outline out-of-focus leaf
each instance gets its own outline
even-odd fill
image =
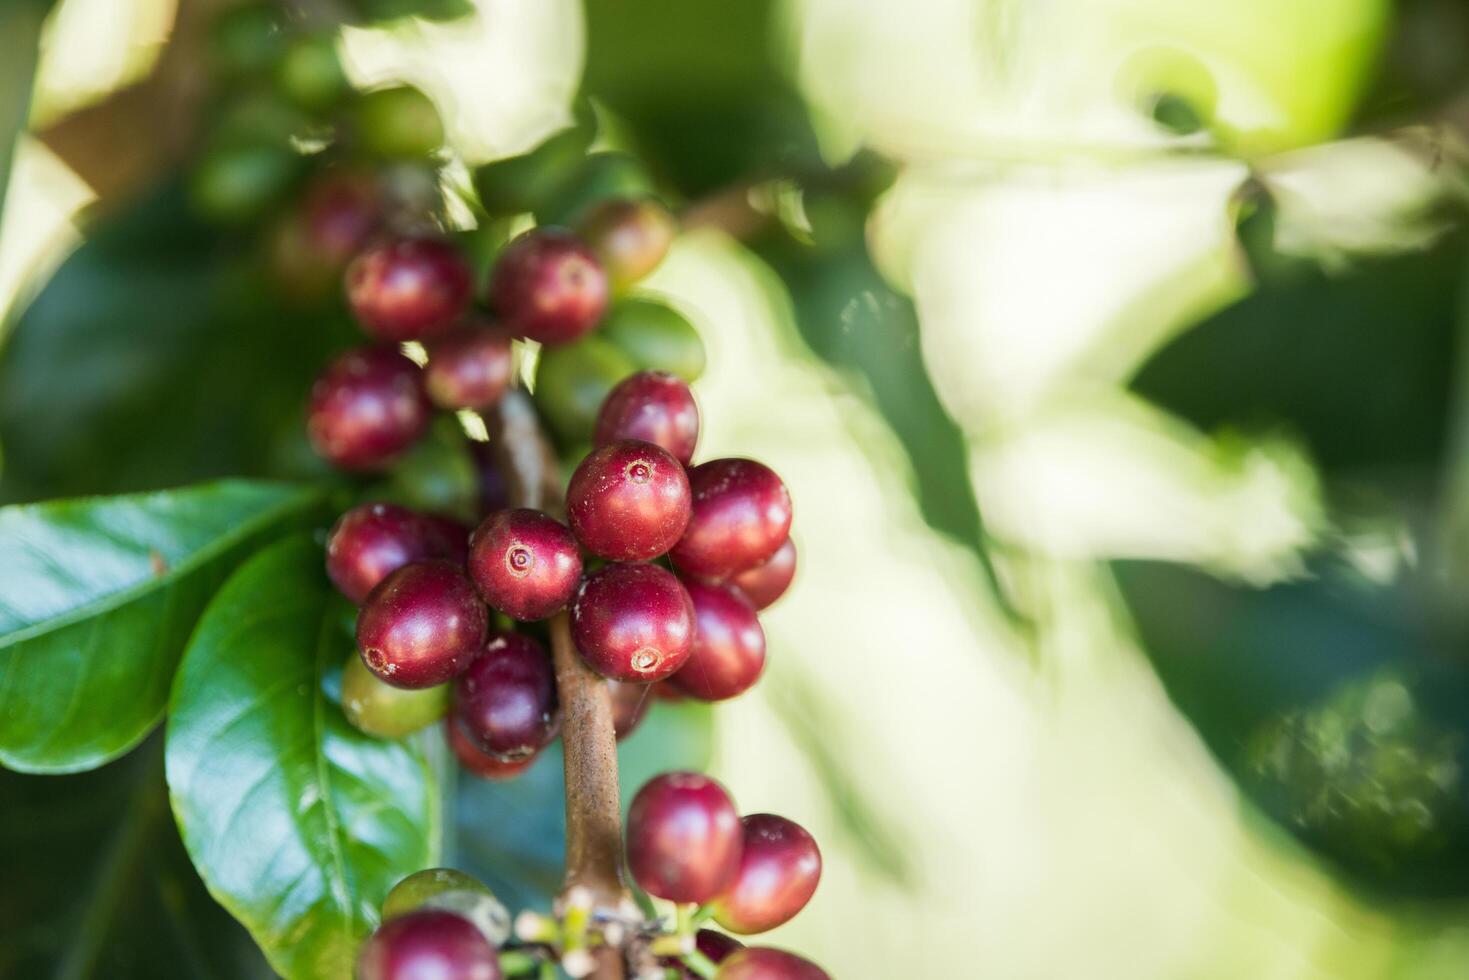
[[[1298,267],[1294,275],[1267,282],[1259,292],[1190,329],[1153,356],[1132,383],[1139,393],[1207,430],[1224,427],[1248,430],[1281,426],[1302,437],[1327,472],[1433,464],[1444,448],[1454,356],[1459,281],[1465,262],[1463,242],[1450,238],[1429,252],[1366,260],[1340,276]]]
[[[211,893],[248,928],[276,970],[290,979],[349,976],[359,943],[376,924],[379,906],[390,887],[408,873],[437,863],[439,838],[437,789],[425,754],[409,743],[373,739],[354,730],[325,692],[323,678],[338,667],[352,648],[343,603],[324,578],[322,549],[302,536],[276,543],[239,568],[209,605],[185,655],[173,691],[167,735],[167,775],[172,805],[187,849]]]
[[[559,741],[519,777],[503,782],[487,781],[461,771],[456,794],[455,835],[450,862],[482,878],[511,909],[546,905],[559,888],[564,874],[565,803],[561,747]],[[624,812],[633,795],[652,775],[669,770],[706,768],[712,749],[712,711],[709,705],[691,702],[659,702],[652,707],[640,727],[619,746],[619,777]]]
[[[4,868],[5,887],[0,889],[0,915],[5,919],[5,941],[0,943],[0,977],[129,980],[154,980],[161,977],[208,977],[220,980],[263,980],[274,975],[245,931],[209,897],[190,864],[169,817],[162,767],[162,738],[151,740],[127,757],[89,773],[64,777],[23,775],[0,771],[0,867]]]
[[[320,474],[323,470],[306,447],[303,418],[307,388],[331,352],[360,339],[341,310],[293,311],[279,304],[280,288],[261,280],[250,255],[229,250],[222,238],[190,217],[178,188],[173,186],[100,226],[95,236],[66,262],[20,320],[0,356],[0,439],[6,454],[0,500],[13,501],[89,493],[135,491],[223,476]]]
[[[0,218],[3,214],[16,140],[25,129],[38,53],[38,44],[42,23],[51,2],[14,2],[0,7]]]
[[[1463,898],[1469,863],[1469,688],[1469,668],[1462,656],[1469,625],[1462,614],[1428,613],[1406,587],[1388,589],[1330,570],[1315,579],[1257,590],[1227,584],[1179,566],[1124,562],[1113,568],[1145,648],[1170,696],[1256,804],[1305,842],[1370,887],[1400,894]]]
[[[27,772],[66,772],[92,768],[116,757],[140,741],[162,716],[176,664],[200,612],[221,581],[253,548],[301,524],[322,506],[322,492],[312,487],[228,481],[177,490],[113,498],[88,498],[0,508],[0,763]]]

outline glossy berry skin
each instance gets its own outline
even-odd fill
[[[469,560],[469,573],[484,600],[493,608],[516,620],[528,621],[545,619],[564,608],[577,589],[583,568],[581,555],[572,532],[564,525],[540,511],[522,508],[499,511],[489,516],[474,533]]]
[[[721,963],[715,976],[717,980],[831,980],[830,976],[815,964],[797,955],[767,947],[750,947],[736,952]]]
[[[349,655],[343,669],[341,681],[341,706],[344,716],[353,727],[373,737],[389,739],[402,738],[443,718],[450,708],[451,694],[448,684],[415,690],[409,690],[386,684],[367,668],[356,653]]]
[[[609,560],[630,561],[649,559],[667,552],[681,537],[690,520],[691,500],[688,477],[682,464],[667,451],[651,443],[625,439],[593,451],[581,463],[571,477],[565,499],[571,529],[586,550]]]
[[[479,750],[512,762],[532,756],[554,738],[559,723],[557,693],[551,659],[539,642],[521,633],[499,632],[490,635],[483,650],[454,682],[453,718],[460,729]]]
[[[301,207],[301,216],[306,238],[318,261],[339,269],[344,266],[363,248],[382,222],[384,210],[381,189],[376,180],[365,173],[351,172],[338,172],[324,175],[307,192]]]
[[[536,228],[517,237],[501,252],[493,271],[490,286],[490,302],[514,334],[549,345],[565,344],[584,335],[596,327],[607,305],[608,285],[605,273],[589,249],[569,232],[553,228]]]
[[[765,665],[766,647],[765,637],[754,608],[744,596],[730,585],[689,581],[683,582],[695,610],[695,633],[692,653],[688,660],[668,682],[683,693],[704,701],[718,701],[734,697],[749,689],[758,679]]]
[[[382,341],[395,342],[425,338],[445,332],[461,319],[468,308],[472,292],[472,274],[467,260],[453,244],[433,237],[397,238],[369,248],[352,261],[346,272],[347,299],[354,315],[365,330]]]
[[[411,562],[434,557],[448,557],[441,553],[434,533],[423,515],[403,507],[387,503],[366,503],[350,509],[340,517],[329,534],[326,547],[326,569],[329,577],[340,592],[355,604],[360,605],[371,591],[389,574]]]
[[[717,781],[698,773],[678,772],[661,774],[646,782],[634,797],[628,813],[627,846],[628,865],[640,887],[652,895],[681,903],[706,903],[725,891],[735,880],[739,867],[743,836],[738,816],[731,798]]]
[[[492,328],[466,326],[426,343],[428,362],[424,370],[424,384],[429,398],[437,407],[448,410],[486,408],[497,402],[510,385],[513,375],[513,362],[510,336]]]
[[[369,470],[383,468],[424,434],[431,419],[431,407],[423,390],[421,372],[416,364],[391,347],[372,347],[349,351],[329,363],[311,388],[307,424],[309,438],[317,453],[333,465],[347,470]]]
[[[501,980],[497,951],[474,923],[452,912],[436,909],[422,909],[392,919],[381,926],[363,946],[358,956],[356,976],[359,980],[420,980],[431,977],[435,980]]]
[[[615,736],[618,741],[625,739],[640,725],[654,699],[649,685],[638,683],[607,680],[611,695]]]
[[[768,608],[785,593],[795,576],[797,561],[795,545],[788,537],[773,556],[762,564],[733,575],[728,581],[740,590],[758,610]]]
[[[446,739],[459,764],[465,769],[482,778],[497,781],[513,779],[529,767],[536,759],[537,755],[514,760],[505,760],[480,750],[464,732],[454,719],[446,719],[445,729]]]
[[[733,885],[714,902],[715,919],[732,933],[749,934],[767,931],[787,922],[803,909],[816,890],[821,875],[822,861],[816,841],[804,828],[790,820],[773,814],[754,814],[743,817],[743,845],[739,872]]]
[[[620,292],[652,272],[666,255],[676,232],[675,218],[661,204],[651,199],[616,198],[603,201],[593,206],[579,221],[579,234],[603,265],[612,288]]]
[[[694,508],[686,533],[669,553],[674,565],[695,578],[718,579],[752,568],[770,559],[787,539],[792,519],[791,499],[781,479],[765,465],[749,459],[729,458],[706,462],[688,471]]]
[[[658,445],[687,467],[692,459],[699,433],[699,411],[687,383],[665,371],[643,371],[626,378],[611,391],[599,411],[595,433],[595,443],[599,448],[621,440],[638,440]]]
[[[611,679],[649,683],[663,679],[682,667],[692,652],[694,617],[692,602],[679,580],[661,567],[643,564],[609,564],[585,579],[572,605],[571,630],[577,647],[586,663],[603,676]]]
[[[468,579],[457,566],[441,559],[411,563],[389,575],[369,596],[358,616],[356,638],[362,660],[379,678],[393,686],[416,689],[442,684],[459,674],[483,647],[488,625],[488,613]]]

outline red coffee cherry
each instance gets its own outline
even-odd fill
[[[830,980],[829,975],[815,964],[797,955],[768,947],[750,947],[736,952],[721,963],[716,974],[716,980]]]
[[[763,563],[773,556],[788,537],[793,512],[789,495],[779,477],[765,465],[749,459],[727,458],[704,463],[688,471],[694,507],[685,535],[672,549],[669,556],[678,569],[698,578],[719,579]]]
[[[326,547],[326,570],[335,586],[353,603],[360,605],[371,591],[389,574],[411,562],[433,557],[441,557],[429,526],[422,515],[403,507],[386,503],[366,503],[353,508],[340,517],[329,534]]]
[[[608,285],[604,270],[583,243],[568,232],[553,228],[536,228],[517,237],[501,253],[492,272],[489,297],[494,308],[514,334],[549,345],[566,344],[595,329],[607,305]]]
[[[421,373],[417,365],[390,346],[351,350],[329,363],[312,387],[308,409],[308,435],[317,453],[334,465],[351,471],[382,468],[421,437],[431,421],[431,407],[423,391]]]
[[[653,697],[648,684],[608,680],[613,711],[614,731],[618,741],[625,739],[640,725],[652,702]]]
[[[408,564],[386,577],[368,597],[357,619],[356,640],[363,662],[382,680],[397,687],[422,688],[444,683],[459,674],[484,645],[489,615],[464,573],[453,564],[437,559]]]
[[[571,629],[577,647],[585,661],[604,678],[647,683],[663,679],[681,668],[693,650],[694,612],[687,591],[672,574],[657,566],[642,564],[610,564],[585,579],[573,603],[571,614]]]
[[[365,172],[339,171],[322,175],[305,194],[300,213],[307,243],[320,263],[340,269],[362,249],[383,221],[384,207],[382,190],[375,177]]]
[[[683,466],[664,449],[646,442],[625,439],[591,452],[576,469],[569,482],[566,499],[570,525],[578,540],[588,550],[603,558],[628,561],[647,559],[667,552],[680,538],[689,521],[691,502],[689,481]]]
[[[729,585],[687,581],[683,584],[693,603],[696,624],[692,653],[685,665],[668,680],[679,691],[701,700],[718,701],[734,697],[749,689],[758,679],[765,664],[766,646],[764,634],[753,606],[735,589]]]
[[[704,903],[716,897],[733,883],[739,868],[742,833],[733,802],[719,783],[699,773],[676,772],[653,777],[636,793],[629,810],[627,836],[627,863],[639,885],[649,894],[679,903]]]
[[[441,909],[420,909],[394,918],[384,924],[365,942],[358,955],[356,974],[357,980],[414,980],[430,977],[440,980],[501,980],[498,952],[477,926],[459,915]]]
[[[613,289],[621,291],[651,273],[666,255],[676,232],[676,220],[660,203],[650,199],[622,199],[608,199],[592,207],[579,222],[579,233],[605,269]]]
[[[504,760],[480,750],[462,730],[453,717],[445,719],[445,733],[447,742],[461,766],[479,777],[495,781],[503,781],[513,779],[531,766],[539,754],[515,760]]]
[[[792,821],[774,814],[753,814],[742,818],[743,845],[739,872],[733,885],[714,902],[715,919],[730,931],[743,934],[764,932],[788,921],[803,909],[816,890],[822,870],[822,859],[815,840],[804,828]]]
[[[513,375],[513,362],[510,336],[498,330],[484,327],[464,327],[425,343],[429,361],[424,370],[425,389],[431,401],[438,407],[446,410],[487,408],[497,402],[510,385]]]
[[[725,934],[709,929],[699,929],[695,936],[695,948],[712,962],[718,964],[737,951],[745,948],[743,943]],[[698,980],[698,975],[683,965],[679,959],[670,957],[660,959],[660,964],[666,968],[678,970],[681,980]]]
[[[759,565],[736,574],[729,579],[730,584],[736,586],[751,602],[757,610],[768,608],[786,592],[795,575],[797,555],[792,539],[788,538],[770,559]]]
[[[434,551],[434,557],[441,558],[459,566],[464,566],[468,559],[470,530],[464,523],[450,516],[434,513],[423,514],[423,519],[427,522]]]
[[[481,652],[454,682],[453,716],[460,729],[480,751],[511,761],[533,756],[554,738],[559,723],[557,692],[551,658],[539,642],[526,635],[509,632],[492,633]]]
[[[697,441],[699,429],[699,411],[687,383],[668,372],[644,370],[621,381],[609,394],[598,413],[594,443],[600,447],[622,440],[640,440],[660,446],[686,466],[691,461]]]
[[[545,619],[564,608],[575,592],[584,566],[576,541],[569,529],[544,513],[529,508],[494,512],[476,531],[470,548],[469,571],[481,595],[490,606],[514,619],[524,621]]]
[[[365,330],[379,340],[394,342],[426,338],[446,331],[461,319],[470,304],[472,292],[472,272],[466,259],[452,243],[435,238],[417,237],[396,239],[373,246],[355,258],[346,271],[347,300],[355,316]]]

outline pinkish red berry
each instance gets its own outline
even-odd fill
[[[732,933],[749,934],[767,931],[788,921],[804,908],[816,890],[821,875],[822,859],[815,839],[801,826],[783,817],[771,814],[753,814],[742,818],[743,846],[739,872],[732,886],[714,901],[715,919]]]
[[[758,679],[764,667],[766,652],[765,637],[754,607],[732,586],[688,580],[683,583],[693,604],[696,624],[692,654],[680,670],[669,679],[669,683],[685,694],[706,701],[717,701],[734,697],[749,689]]]
[[[417,365],[390,346],[351,350],[329,363],[312,387],[308,409],[308,434],[315,451],[331,464],[347,470],[366,470],[383,468],[424,434],[431,419],[431,407],[422,388],[421,372]]]
[[[482,651],[455,681],[453,715],[458,726],[476,747],[486,753],[511,761],[534,755],[554,738],[559,723],[557,691],[551,658],[539,642],[523,634],[508,632],[491,633]]]
[[[577,589],[583,566],[575,538],[567,527],[540,511],[525,508],[499,511],[491,515],[474,533],[469,562],[470,574],[484,599],[493,608],[514,619],[524,621],[545,619],[564,608]]]
[[[585,579],[572,605],[571,629],[577,647],[586,663],[603,676],[611,679],[649,683],[663,679],[682,667],[692,651],[694,615],[691,599],[678,579],[661,567],[643,564],[609,564]]]
[[[598,414],[595,433],[595,444],[600,447],[622,440],[640,440],[660,446],[686,466],[693,457],[699,431],[699,413],[690,388],[682,379],[664,371],[644,371],[630,376],[622,381],[609,393]]]
[[[467,919],[446,910],[425,908],[398,916],[383,924],[363,945],[358,955],[356,977],[362,980],[501,980],[497,951],[477,926]]]
[[[429,361],[424,370],[425,389],[431,401],[440,408],[448,410],[488,408],[500,399],[513,380],[513,357],[510,337],[498,329],[477,326],[460,328],[425,343]]]
[[[456,566],[440,559],[407,564],[384,579],[368,597],[358,617],[356,635],[359,652],[365,665],[384,682],[403,688],[424,688],[444,683],[459,674],[483,646],[488,624],[488,613],[465,574]]]
[[[328,575],[341,593],[359,606],[371,591],[389,574],[411,562],[440,556],[428,524],[422,515],[403,507],[386,503],[366,503],[353,508],[340,517],[329,534],[326,547],[326,567]]]
[[[721,963],[716,975],[716,980],[830,980],[829,975],[815,964],[797,955],[768,947],[751,947],[736,952]]]
[[[639,886],[651,895],[680,903],[703,903],[714,899],[733,883],[738,872],[743,837],[735,806],[722,785],[705,775],[688,772],[674,772],[653,777],[637,792],[628,811],[627,862]]]
[[[517,237],[501,252],[491,276],[490,301],[513,334],[549,345],[564,344],[581,337],[595,328],[606,308],[608,293],[607,277],[591,251],[571,233],[555,228],[536,228]]]
[[[345,273],[348,303],[363,329],[380,340],[395,342],[427,338],[444,332],[459,322],[469,308],[472,294],[472,272],[464,255],[450,242],[430,237],[413,237],[390,240],[371,247],[355,258]]]
[[[612,560],[632,561],[652,558],[667,552],[680,538],[689,520],[691,502],[688,478],[682,465],[670,453],[650,443],[625,439],[591,452],[574,471],[567,490],[567,510],[571,528],[582,545],[594,554]]]
[[[793,514],[789,494],[778,476],[765,465],[749,459],[727,458],[704,463],[688,471],[693,501],[692,516],[683,537],[669,553],[674,565],[691,576],[707,579],[719,579],[754,567],[770,559],[787,539]]]
[[[773,556],[762,564],[733,575],[728,581],[740,590],[758,610],[767,608],[784,594],[793,580],[796,571],[797,555],[793,541],[789,537]]]
[[[613,712],[614,731],[618,741],[625,739],[640,725],[654,699],[648,684],[608,680]]]
[[[515,760],[505,760],[482,751],[469,739],[452,716],[445,720],[445,733],[447,742],[460,765],[465,769],[484,779],[503,781],[513,779],[531,766],[539,754]]]

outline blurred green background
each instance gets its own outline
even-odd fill
[[[688,315],[708,346],[701,453],[766,459],[791,486],[802,566],[794,589],[765,619],[772,657],[765,683],[714,713],[712,733],[660,705],[628,769],[705,754],[744,810],[789,814],[823,842],[825,878],[808,911],[770,936],[846,978],[952,977],[1204,980],[1469,977],[1469,294],[1464,137],[1469,127],[1469,8],[1456,0],[909,0],[479,0],[465,18],[344,29],[337,45],[355,85],[408,80],[433,97],[464,167],[524,152],[571,121],[579,92],[596,108],[602,150],[634,152],[688,227],[645,290]],[[187,142],[192,117],[170,101],[169,49],[191,0],[12,0],[0,13],[0,138],[13,147],[0,238],[0,499],[156,488],[215,475],[299,474],[299,394],[345,327],[296,313],[261,289],[252,261],[181,207],[172,144]],[[504,790],[464,790],[460,854],[527,899],[554,885],[560,852],[554,760]],[[79,814],[62,840],[43,816],[83,796],[105,811],[116,767],[88,776],[72,797],[8,776],[10,859],[51,848],[101,852],[52,881],[54,915],[18,944],[55,945],[95,917],[113,846]],[[200,975],[257,975],[238,936],[191,964]],[[89,141],[67,122],[141,91],[144,105]],[[184,871],[165,902],[129,905],[130,914],[168,916],[197,885]],[[0,953],[0,976],[30,977],[36,960]],[[45,961],[56,976],[86,976],[87,955]],[[0,916],[23,902],[0,874]]]

